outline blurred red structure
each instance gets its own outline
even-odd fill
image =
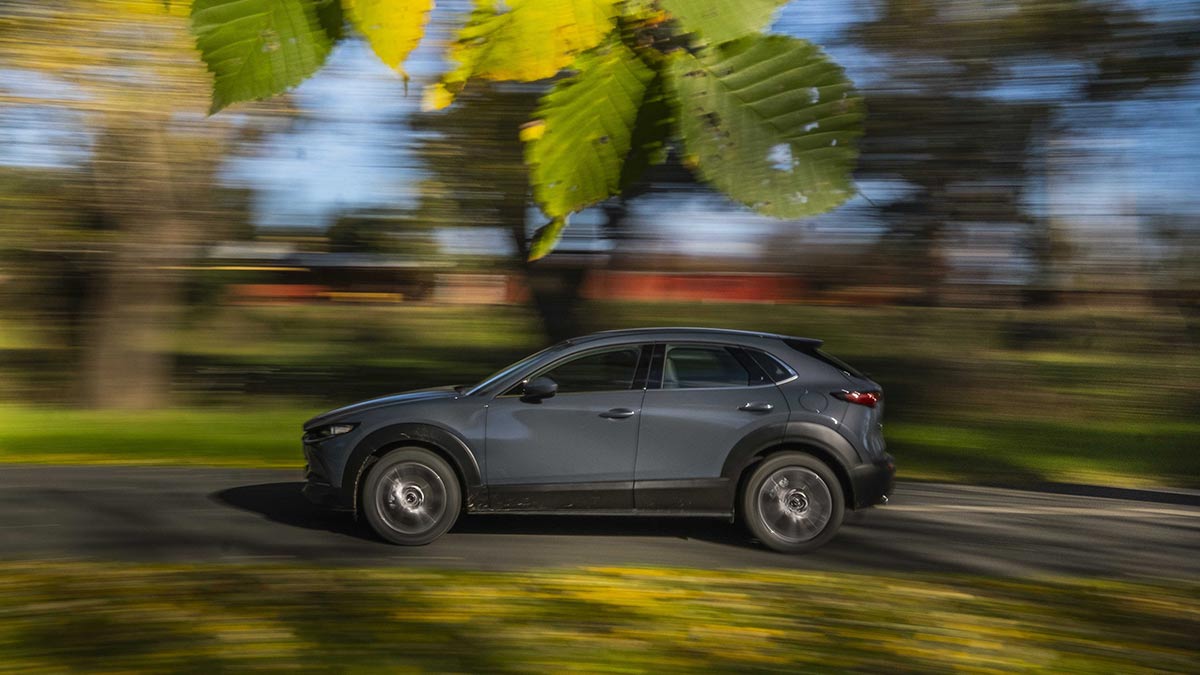
[[[806,290],[803,280],[792,275],[761,273],[665,273],[601,270],[590,273],[584,285],[583,294],[586,298],[637,301],[706,301],[729,302],[794,302],[803,298]]]

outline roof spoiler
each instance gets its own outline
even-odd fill
[[[816,349],[822,346],[824,341],[820,339],[802,337],[786,336],[780,336],[781,338],[795,348],[800,350],[807,349]]]

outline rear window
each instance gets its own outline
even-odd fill
[[[794,349],[847,373],[855,377],[867,379],[866,375],[857,369],[838,358],[816,347],[811,343],[798,340],[785,340],[785,343]]]

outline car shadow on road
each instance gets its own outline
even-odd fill
[[[747,547],[756,546],[740,527],[721,519],[711,518],[677,517],[553,515],[463,515],[448,534],[502,535],[608,536],[613,537],[668,537]],[[218,503],[244,511],[256,513],[275,523],[300,528],[327,531],[372,542],[383,542],[364,522],[355,520],[349,513],[331,511],[311,504],[301,494],[302,482],[280,482],[233,487],[209,495]]]
[[[378,540],[364,523],[357,522],[349,514],[336,512],[316,506],[303,497],[301,493],[303,482],[280,482],[232,487],[209,495],[215,502],[241,510],[258,514],[273,522],[300,528],[326,531],[367,540]]]

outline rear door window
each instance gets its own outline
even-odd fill
[[[726,388],[731,387],[744,387],[762,383],[762,374],[747,368],[731,348],[720,346],[694,345],[668,345],[663,370],[662,389]]]

